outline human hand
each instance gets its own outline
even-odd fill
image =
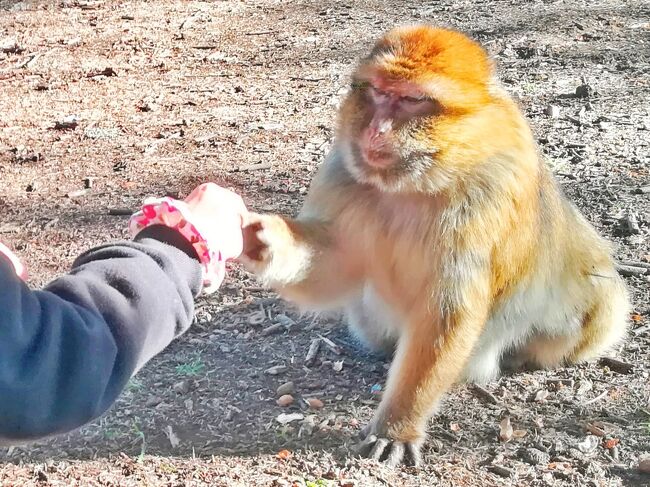
[[[235,259],[242,253],[243,245],[242,228],[248,217],[248,212],[241,197],[235,193],[219,186],[214,183],[205,183],[196,187],[184,201],[191,212],[193,222],[205,233],[204,237],[221,251],[224,259]]]
[[[26,269],[15,254],[7,247],[4,244],[0,243],[0,253],[7,257],[13,265],[17,276],[23,280],[26,280],[28,276]]]

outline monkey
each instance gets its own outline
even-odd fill
[[[498,82],[493,61],[478,43],[458,31],[421,24],[395,27],[383,35],[353,69],[350,90],[340,105],[336,134],[330,151],[318,169],[297,219],[271,214],[251,214],[245,228],[245,246],[240,260],[263,284],[308,310],[342,309],[352,332],[371,347],[394,353],[383,397],[371,421],[360,433],[359,453],[391,465],[419,464],[427,425],[444,393],[461,381],[485,382],[496,379],[506,365],[506,357],[546,369],[586,361],[613,351],[626,336],[629,299],[625,284],[616,271],[610,245],[563,194],[539,152],[531,130],[519,107]]]

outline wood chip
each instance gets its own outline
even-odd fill
[[[471,387],[471,391],[477,396],[487,402],[491,404],[499,404],[499,400],[490,392],[479,385],[473,384]]]
[[[265,328],[261,331],[261,336],[267,336],[281,332],[284,327],[281,323],[277,323]]]
[[[511,477],[513,475],[513,471],[511,469],[498,465],[492,465],[487,468],[491,471],[491,472],[502,477],[507,478]]]
[[[604,357],[600,359],[599,364],[603,366],[607,366],[611,370],[618,373],[623,374],[631,374],[634,370],[634,365],[614,358],[608,357]]]
[[[316,339],[312,339],[308,352],[305,359],[305,364],[308,366],[312,364],[316,358],[318,351],[320,347],[321,340],[318,338],[314,338]]]

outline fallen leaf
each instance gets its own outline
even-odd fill
[[[619,444],[621,440],[613,438],[612,439],[606,440],[603,441],[603,444],[604,448],[609,449],[613,448]]]
[[[636,322],[638,322],[642,320],[642,316],[639,314],[635,313],[631,315],[631,319]]]
[[[505,417],[500,423],[499,439],[504,442],[508,442],[512,438],[514,431],[509,417]]]
[[[650,474],[650,457],[645,457],[640,460],[638,466],[638,470],[644,473]]]
[[[456,432],[460,431],[461,429],[460,425],[457,423],[450,423],[449,428],[451,431]]]
[[[513,437],[519,439],[524,437],[527,435],[527,431],[518,429],[513,431]]]

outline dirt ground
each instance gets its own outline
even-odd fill
[[[349,455],[356,435],[379,402],[388,362],[360,351],[336,316],[302,316],[234,265],[220,293],[199,301],[194,328],[138,373],[110,413],[79,431],[32,445],[0,449],[0,486],[28,485],[93,486],[377,486],[381,485],[502,486],[650,486],[650,477],[638,468],[640,457],[650,453],[650,276],[641,274],[650,261],[650,104],[650,4],[642,1],[361,1],[257,0],[235,1],[0,1],[0,237],[28,263],[32,286],[39,286],[67,269],[76,255],[91,246],[126,236],[127,214],[149,195],[185,196],[198,182],[213,180],[238,190],[252,209],[294,214],[332,139],[335,109],[346,88],[353,59],[365,52],[373,38],[398,23],[422,21],[461,29],[481,41],[495,58],[505,87],[518,98],[563,188],[601,232],[615,242],[617,259],[637,263],[637,270],[626,278],[634,299],[632,331],[618,358],[632,367],[624,368],[598,363],[552,371],[509,375],[480,389],[456,386],[430,425],[423,468],[390,469]],[[297,401],[287,408],[276,405],[278,387],[292,381]],[[499,424],[508,417],[516,433],[508,443],[498,441]],[[314,339],[322,340],[314,363],[305,364],[306,353]],[[281,413],[301,414],[293,422],[280,424]],[[307,399],[320,399],[323,408],[307,407]]]

